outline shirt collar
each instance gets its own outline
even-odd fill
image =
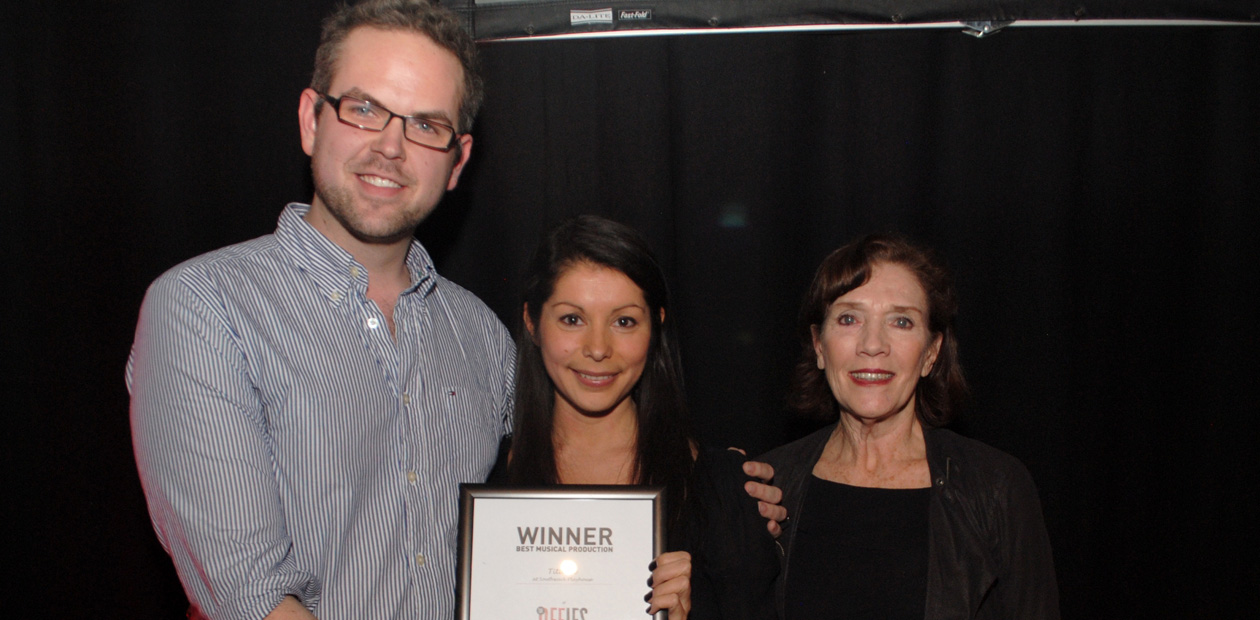
[[[368,282],[366,268],[349,253],[326,237],[307,222],[304,217],[310,210],[309,204],[291,203],[285,207],[280,216],[275,235],[281,247],[287,252],[298,269],[308,274],[323,296],[335,305],[340,303],[355,288],[365,295]],[[413,238],[408,251],[406,261],[412,284],[401,295],[407,295],[418,292],[425,297],[436,285],[436,269],[430,256],[419,242]]]

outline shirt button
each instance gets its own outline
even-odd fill
[[[405,405],[409,405],[411,400],[409,394],[404,393],[402,396],[402,403]]]
[[[417,554],[416,556],[416,560],[417,566],[424,566],[426,560],[423,554]]]
[[[370,329],[377,329],[379,325],[379,321],[376,317],[372,317],[367,320],[367,324]]]
[[[333,291],[330,295],[331,301],[337,302],[342,299],[342,294],[338,291]]]
[[[406,474],[407,481],[414,486],[416,483],[418,478],[417,474],[413,471],[408,471]]]
[[[352,265],[349,270],[350,276],[353,278],[358,278],[360,270],[357,265]]]

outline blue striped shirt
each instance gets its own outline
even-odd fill
[[[439,276],[423,246],[413,241],[406,261],[413,283],[399,298],[393,314],[397,332],[392,338],[384,316],[367,297],[367,269],[304,221],[307,205],[291,204],[282,212],[276,233],[199,256],[174,268],[155,281],[145,297],[127,370],[134,449],[153,525],[175,565],[189,599],[210,618],[260,619],[291,593],[323,620],[454,617],[458,483],[484,481],[493,464],[499,439],[510,431],[515,350],[505,327],[473,294]]]

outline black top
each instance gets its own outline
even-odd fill
[[[667,533],[668,549],[688,551],[692,556],[692,605],[689,620],[774,620],[776,616],[774,589],[779,570],[778,550],[766,528],[767,520],[759,514],[756,501],[745,492],[743,485],[749,479],[742,470],[743,454],[729,450],[705,449],[699,454],[690,477],[680,526]],[[501,448],[499,461],[489,479],[490,483],[504,484],[507,480],[505,468],[508,446],[506,442]]]
[[[767,520],[759,514],[756,501],[745,492],[744,483],[749,479],[742,470],[743,454],[729,450],[711,449],[702,451],[696,461],[688,487],[681,531],[670,533],[671,549],[687,550],[692,554],[692,607],[689,620],[773,620],[776,616],[774,589],[779,570],[778,549],[767,529]]]
[[[928,554],[928,515],[929,489],[891,489],[856,487],[811,476],[804,509],[796,531],[797,541],[792,574],[786,583],[786,620],[842,618],[848,620],[923,620]]]
[[[1056,576],[1037,491],[1026,468],[1009,455],[945,429],[927,428],[923,431],[932,483],[928,511],[928,564],[924,618],[991,620],[1056,620],[1060,619]],[[803,505],[809,495],[811,473],[837,425],[833,424],[758,458],[775,468],[775,483],[783,492],[783,505],[792,517],[784,523],[779,542],[785,550],[777,596],[780,611],[786,607],[785,584],[795,578],[798,555],[802,546],[795,543],[796,524],[811,512]]]

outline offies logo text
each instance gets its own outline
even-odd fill
[[[549,607],[539,606],[536,610],[538,616],[538,620],[587,620],[588,609],[584,608],[564,607]]]

